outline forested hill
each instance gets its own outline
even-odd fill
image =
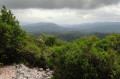
[[[120,22],[104,22],[88,23],[81,24],[65,25],[60,25],[52,23],[44,22],[38,22],[40,23],[36,23],[23,26],[21,28],[25,30],[29,33],[33,33],[36,38],[38,38],[40,36],[41,32],[49,35],[55,36],[61,40],[70,42],[75,40],[81,37],[86,37],[94,35],[96,35],[99,37],[97,38],[103,39],[104,37],[113,33],[120,33]]]
[[[61,24],[61,25],[53,23],[44,22],[40,22],[38,23],[30,24],[22,26],[22,29],[26,30],[28,32],[61,32],[66,31],[64,32],[68,31],[66,32],[70,31],[74,31],[85,32],[115,32],[120,33],[120,22],[100,22],[90,23],[76,24],[72,24],[74,25],[70,24],[69,25],[67,24]]]
[[[22,26],[21,28],[27,31],[28,32],[54,32],[65,31],[70,30],[64,27],[61,27],[58,25],[54,23],[40,22],[38,23],[36,23]]]

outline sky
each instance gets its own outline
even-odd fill
[[[29,23],[46,22],[50,22],[58,24],[79,24],[84,23],[101,22],[120,22],[120,0],[0,0],[0,8],[4,5],[9,9],[12,11],[12,12],[21,23]]]

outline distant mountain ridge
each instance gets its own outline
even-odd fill
[[[27,31],[28,32],[60,32],[67,31],[65,32],[69,31],[73,31],[88,32],[119,32],[120,34],[120,22],[101,22],[89,23],[77,24],[67,25],[69,24],[59,25],[54,23],[42,22],[38,22],[40,23],[36,23],[22,26],[21,28]]]
[[[73,28],[79,30],[77,29],[91,32],[120,32],[120,22],[96,22],[94,23],[86,23],[80,24],[66,25],[60,25],[63,27]]]
[[[27,31],[28,32],[55,32],[64,31],[68,29],[63,27],[62,27],[54,23],[40,22],[38,23],[36,23],[23,26],[21,28]]]

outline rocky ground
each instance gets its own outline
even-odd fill
[[[49,69],[43,70],[43,68],[39,68],[35,69],[36,68],[32,69],[27,67],[22,64],[18,64],[20,65],[8,66],[7,66],[1,69],[0,72],[0,79],[50,79],[52,76],[53,71],[52,71]]]

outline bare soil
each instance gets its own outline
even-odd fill
[[[18,71],[14,68],[16,67],[11,66],[7,66],[5,67],[0,69],[0,79],[12,79],[12,77],[16,75],[16,71]]]

